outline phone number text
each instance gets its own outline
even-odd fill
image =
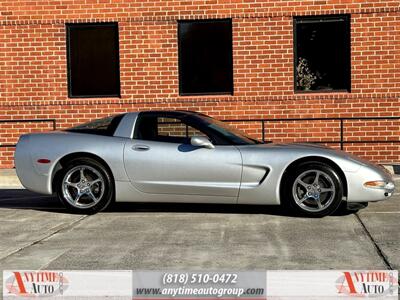
[[[206,273],[165,273],[163,276],[162,281],[164,285],[171,284],[184,284],[182,285],[191,284],[206,284],[210,283],[217,284],[237,284],[238,275],[234,273],[210,273],[212,274]]]

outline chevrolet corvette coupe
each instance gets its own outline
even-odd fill
[[[75,212],[89,214],[104,210],[112,201],[149,202],[230,203],[235,204],[280,205],[298,214],[315,217],[330,215],[343,203],[356,203],[388,199],[394,192],[393,178],[383,168],[345,152],[311,144],[263,144],[228,126],[227,124],[200,113],[185,111],[147,111],[128,113],[97,120],[65,130],[46,133],[25,134],[20,137],[15,154],[16,171],[21,182],[29,190],[45,194],[56,194],[66,207]]]

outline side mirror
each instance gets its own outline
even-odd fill
[[[208,139],[207,137],[201,136],[193,136],[190,141],[192,146],[203,147],[209,149],[214,149],[215,147]]]

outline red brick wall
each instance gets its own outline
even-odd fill
[[[7,119],[55,118],[59,129],[91,119],[115,113],[148,109],[184,109],[197,110],[221,119],[266,118],[400,116],[400,1],[325,0],[310,1],[234,0],[194,0],[190,1],[140,0],[72,0],[26,1],[3,0],[0,9],[0,120]],[[351,13],[351,93],[295,94],[293,88],[293,16]],[[234,96],[213,96],[181,97],[178,92],[177,19],[233,18]],[[69,99],[67,91],[65,22],[95,22],[114,21],[119,23],[121,91],[121,98]],[[266,123],[266,140],[280,141],[322,141],[340,138],[339,121],[309,122],[294,122]],[[345,121],[345,138],[353,140],[365,139],[400,140],[400,121],[381,121],[355,122]],[[392,143],[379,144],[347,144],[345,149],[378,162],[400,162],[400,145]],[[51,123],[0,124],[0,144],[14,144],[21,132],[48,130]],[[13,148],[0,148],[0,168],[12,167]],[[256,137],[261,137],[260,123],[235,124]]]

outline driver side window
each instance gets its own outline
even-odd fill
[[[173,143],[189,144],[191,137],[196,136],[206,136],[205,134],[193,127],[184,123],[183,121],[177,118],[151,115],[143,116],[139,119],[139,123],[135,132],[135,138],[145,140]]]

